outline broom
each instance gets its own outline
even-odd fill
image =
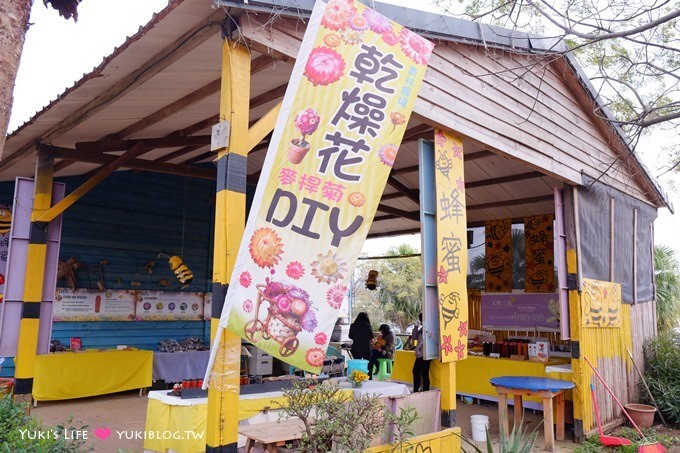
[[[639,446],[638,453],[664,453],[666,450],[664,446],[658,442],[654,443],[651,443],[630,416],[623,405],[618,399],[599,373],[586,356],[582,356],[591,369],[620,408],[631,424],[640,435],[643,440],[644,444]]]

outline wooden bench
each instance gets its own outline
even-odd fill
[[[301,420],[297,419],[285,420],[287,421],[263,423],[239,427],[239,433],[247,438],[244,452],[249,453],[256,442],[261,442],[269,453],[274,453],[277,451],[277,447],[285,445],[287,442],[300,439],[304,430],[304,425]]]

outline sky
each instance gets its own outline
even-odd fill
[[[14,92],[14,101],[10,122],[9,131],[16,129],[97,65],[129,36],[133,34],[151,19],[153,13],[159,11],[167,5],[167,0],[85,0],[79,5],[79,22],[62,19],[55,10],[45,7],[42,1],[35,1],[32,9],[30,22]],[[666,209],[661,209],[655,225],[655,239],[657,244],[665,244],[675,248],[680,256],[680,241],[676,238],[680,227],[680,213],[673,215]],[[663,163],[658,157],[665,138],[662,132],[645,139],[638,149],[644,151],[642,158],[652,174],[656,176],[662,173]],[[391,246],[406,243],[420,249],[420,240],[418,234],[403,237],[368,240],[363,252],[370,254],[380,253]],[[677,175],[667,174],[659,179],[676,210],[680,212],[680,179]],[[387,2],[413,7],[413,0],[381,0]],[[417,3],[419,7],[434,11],[435,7],[425,1]]]

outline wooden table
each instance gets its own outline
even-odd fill
[[[305,426],[300,419],[292,419],[276,423],[263,423],[241,427],[239,427],[239,433],[247,438],[245,452],[249,453],[253,447],[255,442],[259,442],[263,443],[268,452],[275,453],[278,446],[283,446],[287,442],[294,440],[300,439]]]
[[[564,407],[564,391],[574,387],[574,382],[531,376],[502,376],[490,379],[491,384],[495,386],[498,394],[499,425],[507,435],[510,431],[507,413],[507,402],[508,394],[512,394],[514,399],[514,426],[518,425],[523,416],[522,412],[523,408],[522,401],[522,396],[542,397],[544,418],[544,434],[546,450],[553,451],[555,437],[559,440],[563,440],[565,436]],[[553,398],[555,399],[556,419],[553,421]],[[556,435],[553,430],[553,422],[556,427]]]

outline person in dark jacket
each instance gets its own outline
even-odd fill
[[[379,328],[380,334],[375,342],[374,342],[369,363],[369,378],[372,379],[373,372],[374,368],[377,368],[379,364],[378,359],[382,358],[393,359],[396,346],[395,337],[388,324],[382,324]]]
[[[369,318],[366,312],[360,312],[355,319],[355,321],[351,324],[349,332],[349,338],[353,340],[353,342],[350,350],[353,358],[360,359],[370,360],[371,356],[371,344],[374,336]]]

